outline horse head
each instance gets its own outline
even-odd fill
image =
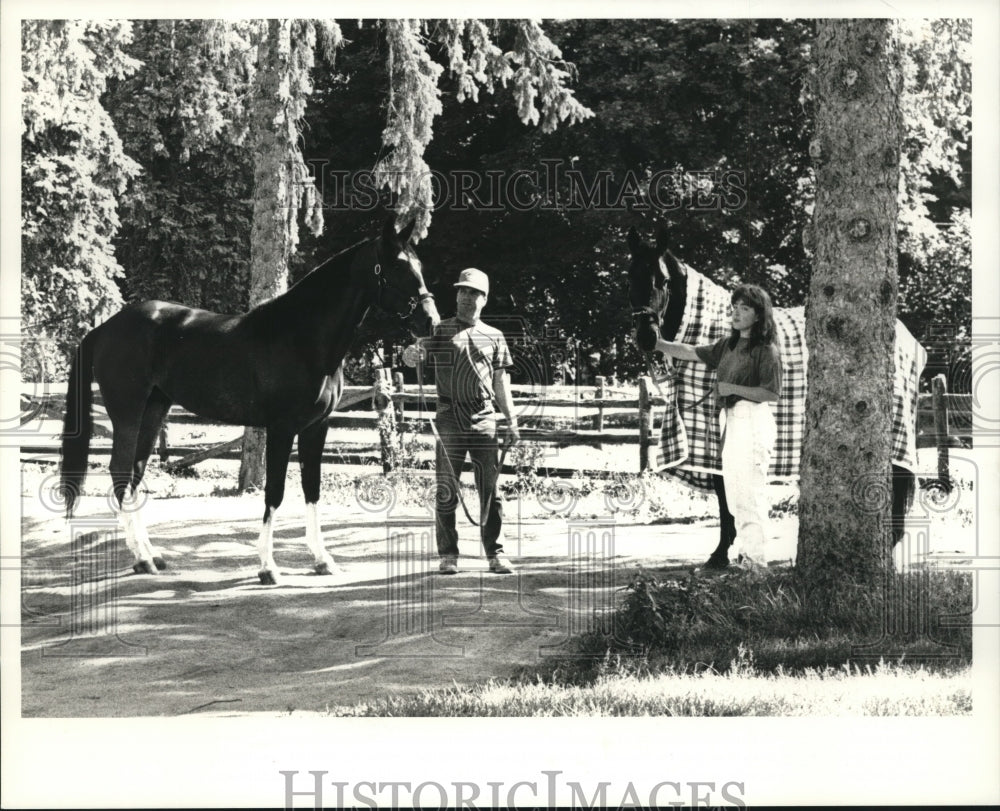
[[[646,245],[633,226],[628,232],[627,241],[631,256],[631,261],[628,269],[629,293],[635,341],[639,349],[644,352],[654,351],[659,334],[673,338],[683,313],[686,289],[686,274],[681,264],[668,250],[670,240],[665,230],[658,231],[655,246]]]
[[[375,261],[370,286],[372,303],[387,313],[399,317],[415,337],[427,337],[440,321],[433,294],[429,292],[423,277],[421,262],[410,242],[415,223],[411,222],[397,234],[391,216],[385,223],[382,234],[375,242]]]

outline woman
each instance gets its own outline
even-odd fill
[[[763,563],[768,510],[765,494],[767,472],[776,436],[776,427],[772,410],[768,403],[777,401],[781,391],[782,370],[771,301],[766,291],[756,285],[742,285],[733,292],[731,302],[732,333],[713,344],[701,346],[658,340],[656,349],[675,359],[704,362],[717,371],[716,389],[722,447],[722,470],[729,509],[734,518],[737,534],[735,551],[745,559]]]

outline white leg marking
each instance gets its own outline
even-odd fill
[[[127,495],[123,500],[122,504],[113,503],[112,508],[121,524],[125,534],[125,541],[128,548],[134,555],[136,562],[140,561],[141,557],[136,541],[133,514],[127,507],[126,501]]]
[[[140,497],[138,493],[134,493],[128,503],[128,510],[132,517],[135,534],[135,538],[137,546],[144,559],[152,561],[161,555],[151,543],[146,524],[143,516]]]
[[[305,520],[306,536],[306,543],[313,556],[317,568],[324,566],[332,573],[336,572],[337,568],[333,559],[327,552],[322,541],[322,535],[318,511],[318,505],[314,503],[307,503]]]
[[[261,563],[261,573],[268,572],[276,575],[276,565],[273,558],[273,520],[276,510],[270,510],[267,519],[263,522],[257,544],[257,548]]]
[[[145,525],[140,516],[137,497],[126,492],[121,504],[113,507],[124,530],[126,546],[132,551],[136,563],[144,563],[151,573],[157,572],[153,560],[154,556]]]

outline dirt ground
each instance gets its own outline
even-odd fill
[[[169,569],[156,575],[137,575],[95,473],[71,525],[43,496],[55,466],[27,464],[22,473],[22,712],[25,717],[76,717],[275,714],[326,711],[427,688],[483,683],[566,652],[569,637],[587,630],[609,631],[607,615],[638,566],[656,570],[690,570],[705,560],[718,539],[710,501],[688,497],[671,511],[677,523],[650,523],[649,513],[610,512],[600,492],[562,512],[558,504],[543,508],[532,498],[506,501],[505,548],[518,573],[507,577],[488,573],[475,529],[459,515],[461,570],[457,576],[437,575],[430,512],[418,503],[380,503],[335,492],[321,503],[320,514],[326,546],[342,569],[336,576],[315,576],[304,542],[303,507],[295,470],[290,473],[288,495],[276,518],[275,553],[282,581],[275,587],[258,584],[255,544],[262,496],[211,495],[212,480],[151,477],[152,495],[143,509],[152,541],[163,553]],[[767,558],[777,563],[794,558],[797,519],[785,514],[772,522]],[[973,530],[938,532],[934,544],[942,549],[975,545]],[[953,530],[961,509],[952,504],[947,517]],[[369,468],[363,479],[377,485],[379,476]],[[788,494],[775,487],[775,501]]]
[[[700,563],[713,548],[717,529],[707,521],[665,527],[589,516],[520,517],[518,500],[506,502],[505,548],[518,570],[514,576],[491,575],[479,550],[477,530],[460,515],[460,574],[437,575],[430,512],[410,506],[379,513],[343,503],[320,507],[325,544],[343,571],[335,576],[315,576],[303,541],[302,496],[290,492],[276,519],[275,544],[281,582],[272,588],[258,584],[255,542],[261,496],[153,498],[143,508],[153,542],[159,546],[170,567],[158,575],[136,575],[104,497],[84,496],[72,528],[27,489],[23,497],[22,706],[24,717],[121,716],[321,711],[409,691],[502,678],[563,651],[570,635],[592,628],[639,565],[659,569]]]

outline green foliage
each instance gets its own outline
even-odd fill
[[[570,672],[576,680],[590,681],[600,672],[600,661],[608,654],[634,657],[645,668],[690,672],[702,664],[719,666],[736,658],[741,648],[752,652],[758,672],[801,672],[807,668],[839,667],[851,661],[855,648],[879,641],[889,606],[894,607],[900,617],[926,617],[930,626],[922,633],[915,622],[905,633],[887,636],[881,649],[887,659],[918,660],[929,658],[930,666],[971,662],[972,640],[968,617],[973,607],[972,580],[968,573],[916,571],[895,575],[885,590],[841,585],[835,593],[804,584],[792,569],[734,568],[715,575],[637,571],[626,586],[624,599],[614,618],[614,639],[595,634],[580,637],[574,659],[556,664],[565,679]]]
[[[384,24],[388,52],[389,95],[386,127],[382,139],[388,153],[375,165],[378,182],[387,186],[392,193],[398,196],[398,217],[404,221],[414,217],[417,223],[415,231],[418,237],[426,234],[433,202],[430,169],[424,158],[424,152],[433,135],[433,122],[442,110],[438,80],[444,69],[434,62],[421,38],[422,23],[417,20],[386,20]]]
[[[632,223],[651,231],[657,222],[669,223],[679,255],[724,283],[740,279],[767,283],[782,304],[801,303],[804,254],[798,234],[808,216],[801,179],[808,170],[809,117],[799,101],[808,66],[809,24],[793,21],[568,20],[548,23],[545,30],[575,68],[575,96],[595,117],[549,135],[527,129],[498,100],[484,99],[476,109],[445,105],[438,136],[428,149],[428,161],[442,172],[454,168],[511,175],[516,171],[533,172],[522,193],[531,203],[520,210],[510,204],[497,211],[436,210],[435,226],[422,247],[440,268],[484,267],[496,282],[486,318],[514,311],[526,317],[537,337],[557,331],[580,340],[583,355],[598,349],[613,365],[601,372],[633,375],[641,368],[641,360],[625,339],[630,329],[624,279],[628,259],[623,236]],[[690,210],[704,171],[721,180],[732,171],[745,173],[748,195],[731,210]],[[670,172],[679,207],[672,211],[658,209],[643,198],[654,174]],[[599,206],[581,202],[581,187],[599,188],[600,172],[607,172],[607,193]]]
[[[431,171],[424,154],[434,134],[433,123],[443,110],[440,82],[444,69],[423,39],[430,23],[418,20],[385,20],[383,24],[388,52],[389,94],[386,125],[381,139],[386,152],[375,166],[377,186],[385,186],[394,196],[398,220],[415,219],[417,239],[426,236],[435,204]],[[534,20],[513,21],[514,35],[513,50],[504,54],[492,41],[488,27],[478,20],[441,20],[431,25],[438,44],[443,45],[453,81],[457,83],[456,100],[478,99],[478,84],[492,93],[497,83],[505,86],[511,81],[520,121],[525,124],[540,125],[542,133],[554,132],[559,122],[576,123],[594,115],[578,101],[565,83],[572,77],[557,48]]]
[[[540,339],[559,333],[578,341],[581,355],[600,350],[604,374],[635,375],[642,363],[628,342],[624,231],[667,223],[679,255],[723,284],[745,281],[765,284],[781,306],[803,303],[810,267],[801,235],[811,213],[813,186],[809,148],[815,104],[810,81],[813,22],[806,20],[581,19],[545,22],[465,19],[371,22],[284,20],[286,76],[267,92],[280,101],[273,123],[291,146],[288,212],[299,208],[311,230],[289,260],[293,278],[369,233],[382,211],[337,198],[328,171],[377,170],[367,200],[392,204],[401,219],[417,216],[421,231],[435,218],[419,249],[444,315],[453,302],[452,277],[463,266],[483,267],[495,282],[486,318],[518,313]],[[142,20],[131,23],[26,23],[23,198],[25,327],[51,324],[64,346],[125,299],[164,297],[227,312],[248,306],[254,157],[261,153],[250,136],[253,104],[260,100],[258,65],[263,21]],[[919,337],[929,324],[946,322],[968,332],[968,262],[962,212],[969,208],[969,22],[945,18],[915,22],[902,31],[905,137],[900,197],[901,317]],[[435,198],[429,170],[534,174],[519,186],[527,206],[462,207]],[[671,210],[650,206],[644,196],[657,172],[679,205]],[[581,183],[592,189],[603,170],[610,192],[604,206],[580,205]],[[374,314],[357,337],[356,352],[391,325]],[[729,193],[726,206],[693,207],[697,193]]]
[[[942,180],[946,178],[954,188],[966,185],[965,193],[970,194],[963,166],[969,147],[971,132],[971,20],[956,18],[901,20],[899,24],[902,51],[903,91],[900,98],[904,127],[904,141],[901,153],[900,226],[900,248],[919,265],[924,265],[947,238],[938,231],[940,225],[947,225],[951,212],[934,209],[942,190]],[[921,323],[915,312],[911,313],[914,323]]]
[[[254,72],[253,31],[248,24],[232,25],[218,21],[145,20],[136,22],[130,52],[141,64],[134,74],[112,84],[104,100],[130,156],[143,168],[121,200],[123,224],[116,240],[117,256],[127,271],[125,294],[130,301],[160,298],[220,311],[240,311],[248,307],[251,157],[248,145],[250,80]]]
[[[945,324],[954,326],[956,337],[970,338],[972,300],[972,255],[971,214],[965,209],[955,214],[952,221],[943,228],[934,230],[921,249],[908,256],[900,268],[900,291],[899,306],[915,334],[923,335],[928,325]]]
[[[310,72],[313,65],[316,33],[311,21],[271,19],[260,24],[256,38],[257,62],[252,87],[250,109],[254,172],[251,253],[250,305],[256,305],[286,290],[290,261],[299,243],[299,214],[303,212],[314,235],[322,231],[322,212],[317,193],[303,160],[300,145],[300,123],[306,108],[306,98],[312,91]]]
[[[35,370],[38,374],[58,375],[67,352],[94,323],[117,309],[123,301],[116,282],[123,274],[112,250],[112,240],[119,226],[117,199],[139,167],[125,154],[120,137],[99,100],[109,81],[134,71],[137,63],[126,54],[132,30],[129,22],[34,20],[22,24],[22,268],[21,300],[24,337],[31,355],[33,349],[51,368]]]

